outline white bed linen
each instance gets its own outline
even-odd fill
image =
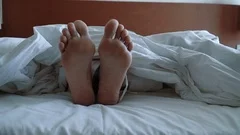
[[[72,104],[69,93],[61,93],[57,94],[52,94],[37,96],[0,95],[0,135],[28,135],[32,134],[36,135],[40,135],[44,134],[49,135],[126,135],[196,135],[240,135],[240,108],[233,108],[225,106],[210,105],[200,102],[183,100],[175,96],[171,98],[165,97],[137,95],[128,94],[120,104],[112,106],[106,106],[97,104],[88,107]]]
[[[154,84],[165,83],[174,84],[175,90],[183,99],[207,102],[213,104],[236,106],[240,106],[240,51],[223,45],[219,43],[218,37],[211,34],[206,31],[184,31],[182,32],[166,33],[146,36],[142,36],[132,32],[130,33],[134,46],[132,53],[133,59],[129,72],[133,75],[155,81]],[[14,93],[34,94],[49,93],[54,90],[59,91],[65,91],[60,87],[59,76],[59,68],[57,64],[60,59],[60,53],[58,49],[59,38],[62,28],[66,27],[66,25],[48,25],[44,26],[34,27],[34,35],[26,39],[15,47],[13,50],[0,57],[0,89],[7,92]],[[89,32],[91,37],[97,48],[102,37],[104,28],[102,27],[89,27]],[[40,63],[48,66],[40,67]],[[1,47],[6,45],[2,43]],[[130,81],[130,88],[132,83]]]

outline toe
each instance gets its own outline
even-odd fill
[[[128,50],[129,51],[131,51],[133,48],[133,44],[131,39],[129,35],[127,33],[127,35],[123,40],[124,43]]]
[[[128,35],[128,31],[125,29],[124,29],[121,34],[121,36],[120,36],[122,41],[125,42],[124,39],[125,41],[125,39]]]
[[[127,49],[128,47],[128,51],[132,51],[133,47],[133,42],[131,42],[129,43]]]
[[[126,36],[124,40],[126,45],[128,45],[131,41],[131,40],[130,36]]]
[[[64,42],[62,43],[67,44],[67,37],[63,35],[61,35],[60,38],[60,42]]]
[[[131,43],[131,39],[130,36],[127,36],[126,38],[125,36],[124,43],[128,49],[128,45]]]
[[[67,27],[68,25],[68,29],[69,31],[71,36],[73,37],[77,37],[78,36],[77,33],[74,23],[68,23]]]
[[[65,27],[62,31],[63,36],[64,36],[68,39],[72,38],[71,37],[69,30],[66,28]]]
[[[74,22],[74,24],[76,28],[76,29],[80,36],[89,36],[88,31],[87,25],[82,21],[80,20],[78,20]]]
[[[120,24],[117,29],[117,31],[115,37],[117,39],[119,39],[123,30],[124,30],[124,26],[121,24]]]
[[[104,38],[113,38],[116,33],[117,29],[119,24],[117,20],[113,19],[111,19],[105,26]]]
[[[59,49],[61,53],[63,53],[65,49],[65,44],[62,42],[60,42],[59,45]]]

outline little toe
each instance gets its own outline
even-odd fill
[[[69,30],[66,28],[65,27],[62,31],[63,36],[64,36],[68,39],[72,38],[71,37]]]
[[[61,35],[60,38],[60,42],[64,42],[62,43],[67,44],[67,37],[63,35]]]
[[[88,31],[87,25],[82,21],[80,20],[78,20],[74,22],[74,24],[76,28],[76,29],[80,36],[89,36]]]
[[[118,25],[119,25],[118,21],[114,19],[109,20],[111,21],[107,21],[109,22],[105,25],[104,38],[113,38],[116,33],[117,29],[118,29]]]
[[[71,36],[73,37],[77,37],[78,36],[74,23],[68,23],[67,27],[68,25],[68,29],[69,31]]]
[[[121,24],[120,23],[117,29],[116,36],[115,34],[115,39],[120,39],[121,34],[124,29],[124,26]]]
[[[59,45],[59,49],[61,53],[64,53],[65,49],[65,44],[62,42],[60,42]]]
[[[132,51],[133,47],[133,42],[130,42],[128,45],[128,51]]]

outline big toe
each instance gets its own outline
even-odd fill
[[[113,38],[117,31],[117,30],[119,23],[116,19],[110,19],[112,20],[108,21],[106,25],[105,24],[104,38]]]
[[[78,32],[80,36],[89,36],[88,31],[87,25],[82,21],[80,20],[76,20],[74,23],[75,26],[77,31]]]

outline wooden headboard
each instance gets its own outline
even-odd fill
[[[38,25],[66,23],[78,19],[85,21],[89,25],[103,25],[111,18],[115,18],[125,25],[127,29],[131,30],[143,35],[147,35],[157,33],[185,30],[206,30],[220,37],[222,43],[233,47],[240,42],[240,7],[236,6],[226,5],[202,4],[193,4],[159,3],[116,2],[85,1],[72,0],[3,0],[3,27],[0,31],[0,36],[27,37],[32,34],[32,27]]]

